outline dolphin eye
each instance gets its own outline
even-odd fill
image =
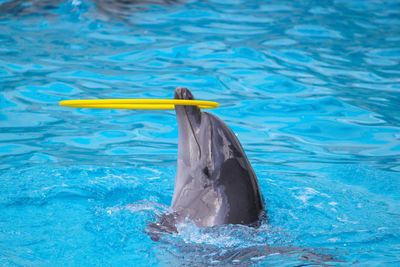
[[[203,169],[203,173],[208,177],[210,177],[210,175],[208,167],[206,167]]]

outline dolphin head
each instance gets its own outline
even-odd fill
[[[200,226],[211,226],[228,223],[235,223],[250,224],[257,220],[263,209],[263,205],[255,174],[236,136],[220,119],[213,115],[202,111],[196,106],[175,105],[178,124],[178,160],[172,208],[183,216],[192,219]],[[186,88],[176,88],[174,99],[194,100],[193,94]]]

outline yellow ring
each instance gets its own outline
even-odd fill
[[[180,105],[197,106],[200,108],[215,108],[219,106],[217,102],[201,100],[193,100],[171,99],[95,99],[91,100],[66,100],[58,102],[62,106],[78,108],[102,108],[125,109],[131,109],[154,110],[167,110],[174,109],[175,105]]]

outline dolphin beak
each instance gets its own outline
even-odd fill
[[[175,89],[175,91],[174,98],[176,99],[193,100],[194,100],[194,98],[191,92],[186,88],[182,87],[179,87]]]
[[[176,113],[178,117],[178,122],[182,117],[186,117],[189,122],[193,125],[191,126],[198,125],[199,125],[201,120],[201,113],[200,109],[196,106],[180,106],[176,105],[175,107]],[[189,89],[181,87],[179,87],[175,89],[174,98],[177,99],[190,100],[194,100],[194,96],[193,95],[189,90]]]

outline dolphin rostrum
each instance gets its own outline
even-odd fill
[[[238,139],[225,123],[215,116],[207,112],[203,112],[196,106],[180,106],[175,106],[179,129],[178,154],[177,172],[172,203],[171,212],[163,216],[157,224],[150,224],[150,228],[170,232],[176,232],[175,224],[187,219],[193,221],[198,227],[209,227],[226,224],[240,224],[257,226],[261,220],[265,218],[264,205],[256,176]],[[175,93],[175,99],[182,99],[191,100],[195,98],[187,88],[176,88]]]

